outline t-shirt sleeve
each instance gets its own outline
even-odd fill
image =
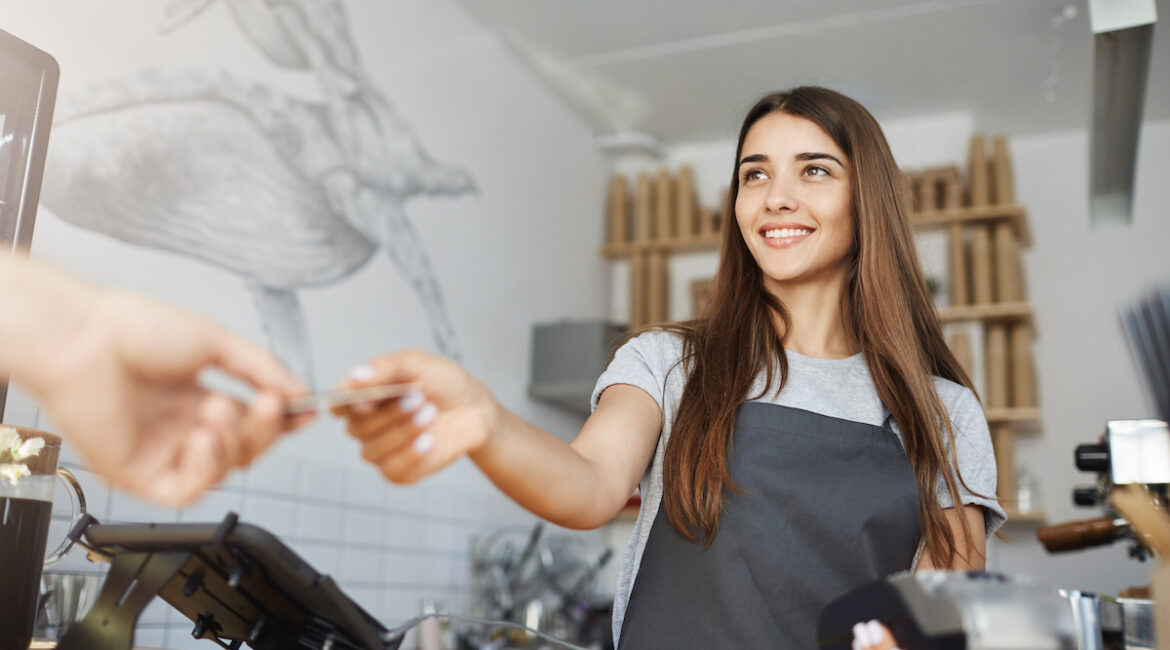
[[[612,360],[597,381],[591,397],[591,409],[596,409],[602,392],[610,386],[617,384],[626,384],[640,388],[653,398],[664,413],[666,375],[671,369],[663,360],[669,357],[671,349],[680,347],[675,336],[664,332],[653,331],[642,334],[627,341],[616,351]]]
[[[956,459],[959,474],[962,479],[958,488],[963,505],[978,505],[984,507],[985,530],[989,538],[1006,520],[1006,514],[995,497],[997,489],[997,468],[988,425],[982,408],[972,391],[952,384],[951,391],[958,391],[948,403],[955,435]],[[937,489],[938,501],[943,508],[953,507],[954,503],[944,478],[940,477]]]

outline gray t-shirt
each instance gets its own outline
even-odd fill
[[[614,638],[618,637],[642,554],[661,501],[663,490],[663,462],[666,442],[670,434],[686,379],[681,362],[682,340],[677,334],[652,330],[632,339],[620,348],[597,382],[592,395],[592,405],[595,409],[603,389],[615,384],[626,384],[641,388],[657,402],[663,413],[663,427],[652,461],[639,485],[642,505],[620,564],[613,611]],[[863,356],[859,354],[840,360],[813,358],[786,351],[789,368],[787,382],[778,397],[773,390],[757,400],[810,411],[832,417],[879,426],[883,425],[889,413],[879,398]],[[936,376],[935,383],[939,396],[951,417],[956,437],[957,465],[965,484],[977,494],[994,496],[996,492],[996,466],[986,418],[978,401],[969,389]],[[1007,519],[1004,511],[994,499],[979,496],[960,487],[962,503],[984,506],[986,533],[990,536]],[[936,494],[942,507],[951,507],[954,503],[941,477]],[[748,394],[755,395],[762,392],[765,379],[762,372]],[[902,439],[896,423],[891,429]]]

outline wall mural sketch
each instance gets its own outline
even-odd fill
[[[92,88],[87,93],[63,99],[58,109],[41,202],[66,222],[134,244],[194,257],[236,273],[250,290],[272,349],[295,372],[311,382],[314,378],[305,321],[297,289],[335,283],[364,265],[380,247],[386,250],[421,302],[439,352],[458,358],[457,340],[428,254],[404,207],[415,196],[456,196],[475,191],[474,181],[464,169],[434,160],[372,81],[355,48],[341,0],[173,0],[164,8],[163,33],[181,29],[214,4],[225,6],[249,42],[277,67],[310,72],[320,89],[320,102],[288,96],[260,82],[240,79],[230,71],[160,70]]]

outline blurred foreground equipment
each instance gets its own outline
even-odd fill
[[[1167,485],[1170,481],[1170,429],[1162,420],[1117,420],[1108,422],[1100,442],[1077,445],[1075,452],[1075,464],[1081,471],[1097,473],[1095,485],[1074,487],[1073,500],[1078,506],[1103,508],[1104,516],[1041,527],[1036,534],[1049,553],[1072,551],[1109,544],[1119,540],[1130,540],[1130,556],[1143,561],[1150,550],[1135,537],[1127,519],[1109,502],[1108,497],[1116,486],[1145,486],[1156,499],[1165,502]]]
[[[819,647],[826,650],[849,650],[852,646],[852,626],[859,621],[878,620],[894,634],[898,649],[913,650],[1124,650],[1153,648],[1151,603],[1147,600],[1109,597],[1042,586],[1025,580],[991,573],[926,571],[900,574],[857,588],[827,606],[821,613],[818,629]]]

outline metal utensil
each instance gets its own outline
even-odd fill
[[[292,416],[324,410],[337,407],[369,402],[374,402],[394,398],[400,398],[419,389],[415,384],[388,384],[351,389],[323,392],[290,399],[286,404],[285,411],[286,415]]]

